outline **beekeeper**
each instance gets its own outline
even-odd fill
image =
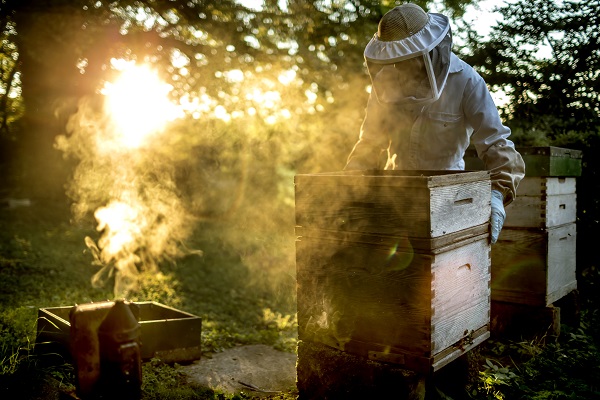
[[[510,129],[503,125],[485,82],[473,68],[458,58],[452,51],[452,36],[448,18],[440,14],[426,12],[417,5],[408,3],[396,7],[384,15],[379,24],[377,32],[367,45],[364,54],[372,84],[372,88],[359,138],[348,158],[345,170],[390,169],[417,170],[464,170],[463,156],[470,143],[474,145],[478,155],[491,173],[492,187],[491,242],[495,243],[502,228],[506,214],[504,209],[515,197],[517,187],[525,172],[523,159],[509,139]]]

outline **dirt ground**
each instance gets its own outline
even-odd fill
[[[250,392],[254,395],[262,393],[269,394],[288,391],[295,386],[296,378],[296,354],[278,351],[267,345],[249,345],[247,346],[240,346],[210,355],[204,356],[199,360],[183,367],[184,371],[188,376],[189,382],[198,384],[228,393]]]

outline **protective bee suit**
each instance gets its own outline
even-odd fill
[[[492,192],[491,242],[495,244],[506,216],[503,208],[515,198],[517,186],[526,172],[523,160],[509,139],[510,129],[503,125],[485,82],[475,70],[451,52],[452,37],[448,18],[440,14],[426,13],[418,6],[410,3],[395,7],[380,20],[378,31],[367,45],[364,54],[372,84],[372,88],[359,138],[348,158],[345,170],[390,169],[416,170],[464,170],[464,152],[472,143],[487,169],[491,171]]]

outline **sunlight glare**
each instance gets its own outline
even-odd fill
[[[168,95],[173,87],[160,80],[156,73],[144,66],[138,66],[129,62],[123,69],[120,77],[114,82],[107,82],[101,92],[106,96],[107,109],[118,130],[117,135],[122,144],[130,148],[139,148],[148,136],[164,128],[165,124],[182,116],[182,110],[168,99]]]

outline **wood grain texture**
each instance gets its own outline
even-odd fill
[[[307,228],[314,228],[387,235],[434,238],[486,223],[489,219],[490,211],[490,196],[491,184],[488,176],[477,173],[451,173],[444,171],[444,175],[425,175],[403,176],[398,175],[370,176],[336,174],[314,175],[296,175],[296,225]]]
[[[566,194],[576,194],[576,178],[572,177],[525,177],[519,184],[517,191],[517,196],[534,196],[541,197]]]
[[[576,194],[560,194],[562,195],[542,196],[518,196],[511,204],[506,207],[506,219],[503,227],[538,228],[550,228],[575,222],[577,209],[576,198]]]
[[[323,343],[345,351],[352,351],[356,343],[368,343],[371,351],[387,347],[396,349],[393,354],[411,354],[413,358],[426,358],[431,363],[435,354],[462,340],[473,332],[489,324],[490,284],[490,264],[488,236],[487,232],[447,247],[437,254],[401,251],[388,240],[379,243],[365,242],[350,243],[344,240],[323,240],[313,237],[300,237],[296,243],[297,259],[297,294],[299,339]],[[397,363],[407,358],[392,356]]]
[[[500,239],[492,248],[492,300],[515,303],[546,306],[561,298],[576,288],[576,225],[573,223],[545,230],[531,229],[518,229],[504,228]]]
[[[480,180],[489,180],[490,174],[488,171],[432,170],[371,170],[367,171],[342,171],[312,174],[298,174],[295,178],[295,183],[299,184],[336,185],[341,183],[352,186],[365,187],[374,187],[378,186],[393,187],[407,187],[428,188],[479,181]]]
[[[475,331],[480,342],[489,335],[490,297],[490,268],[489,227],[491,183],[488,172],[440,171],[352,171],[296,176],[296,247],[298,330],[301,341],[322,343],[340,350],[391,363],[401,364],[429,372],[434,364],[441,366],[464,353],[464,349],[479,342],[472,340]]]
[[[432,300],[432,327],[433,325],[432,344],[434,354],[456,342],[472,331],[476,330],[489,323],[490,309],[490,287],[491,271],[490,248],[486,237],[482,240],[475,241],[450,252],[441,253],[436,259],[432,269],[434,277],[432,284],[433,295]]]
[[[517,147],[516,149],[522,156],[526,166],[525,171],[526,177],[576,177],[581,176],[582,170],[582,152],[578,150],[549,146],[541,147]],[[475,149],[470,149],[466,151],[464,158],[466,170],[481,170],[485,168],[484,164],[478,157]]]
[[[415,251],[421,253],[437,253],[450,250],[456,247],[465,245],[467,240],[489,233],[489,224],[486,220],[486,223],[449,234],[434,238],[426,238],[406,236],[393,236],[387,235],[345,231],[340,231],[328,229],[307,228],[296,226],[295,231],[296,235],[299,240],[312,239],[317,239],[325,243],[336,243],[340,245],[346,244],[351,246],[360,245],[368,246],[375,245],[384,246],[389,249],[393,249],[409,252]]]
[[[343,349],[345,343],[351,339],[391,344],[402,342],[414,351],[427,352],[429,347],[429,325],[430,306],[429,299],[431,278],[430,271],[431,257],[419,254],[397,253],[390,255],[390,249],[358,246],[331,249],[329,256],[306,257],[298,256],[297,263],[299,339],[320,341]],[[323,254],[321,242],[297,242],[297,251]]]

